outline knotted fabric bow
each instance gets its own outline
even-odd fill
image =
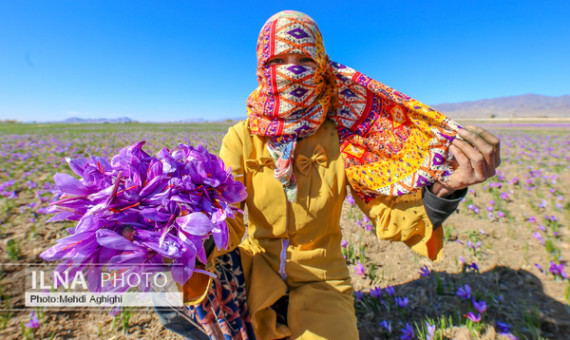
[[[317,145],[314,150],[311,159],[303,155],[299,155],[296,160],[295,164],[298,170],[301,174],[305,176],[309,176],[311,171],[314,166],[319,166],[328,167],[328,159],[326,153],[324,149],[321,145]]]
[[[248,170],[254,174],[258,172],[262,171],[263,167],[266,167],[270,169],[273,169],[274,164],[274,160],[271,158],[265,157],[263,157],[258,160],[247,160],[246,162],[246,166]]]
[[[319,166],[327,168],[328,166],[328,158],[325,149],[321,145],[317,145],[313,150],[313,154],[310,158],[303,155],[299,155],[295,160],[295,165],[299,173],[308,178],[304,188],[307,193],[306,198],[306,202],[308,208],[310,206],[311,198],[310,194],[311,192],[312,178],[311,171],[318,168]]]

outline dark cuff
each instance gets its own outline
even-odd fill
[[[207,258],[211,254],[214,249],[215,243],[211,234],[208,239],[205,240],[203,244],[204,246],[205,251]]]
[[[439,197],[432,193],[428,188],[424,188],[423,193],[423,202],[428,216],[435,229],[442,225],[443,222],[454,212],[455,212],[459,204],[466,194],[468,189],[466,188],[456,191],[448,197]]]

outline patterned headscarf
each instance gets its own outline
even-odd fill
[[[296,202],[296,181],[293,172],[293,157],[297,139],[313,134],[328,117],[336,123],[342,156],[350,185],[364,198],[368,200],[379,194],[396,196],[408,193],[439,180],[444,180],[452,173],[447,161],[450,156],[448,149],[455,137],[458,125],[430,107],[346,66],[330,61],[325,52],[321,34],[314,20],[305,14],[294,11],[282,11],[272,16],[264,25],[259,35],[257,47],[257,74],[259,85],[248,98],[247,103],[250,130],[253,134],[268,137],[267,147],[275,162],[274,176],[283,184],[289,201]],[[292,64],[282,65],[266,65],[267,61],[274,56],[288,53],[302,54],[313,59],[318,64],[316,68]]]

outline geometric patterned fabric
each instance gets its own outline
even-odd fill
[[[350,185],[365,199],[371,199],[379,194],[394,196],[406,194],[439,180],[444,180],[452,173],[448,161],[451,156],[448,149],[460,126],[437,111],[351,68],[330,60],[325,51],[321,34],[314,20],[305,14],[294,11],[282,11],[271,17],[264,25],[259,35],[257,47],[257,74],[259,85],[248,97],[247,104],[250,131],[254,134],[269,137],[267,146],[275,162],[274,175],[283,185],[290,201],[296,201],[296,181],[293,172],[293,157],[297,139],[313,134],[328,117],[336,123],[342,156]],[[316,68],[290,64],[282,65],[266,65],[267,60],[277,55],[287,53],[301,54],[313,59],[318,64]]]

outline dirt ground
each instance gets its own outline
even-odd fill
[[[522,179],[528,172],[528,166],[541,166],[529,162],[520,155],[520,149],[515,146],[503,157],[506,177],[502,182],[502,191],[513,191],[503,205],[511,218],[490,218],[485,206],[497,196],[487,183],[472,187],[465,200],[444,225],[446,240],[441,261],[433,262],[417,255],[402,243],[379,240],[374,233],[356,223],[362,216],[358,209],[345,201],[342,223],[344,239],[355,249],[364,249],[364,254],[347,260],[355,289],[363,292],[363,300],[355,302],[361,339],[400,339],[400,329],[407,323],[424,324],[445,317],[451,319],[444,332],[444,338],[471,339],[508,339],[496,327],[497,321],[509,324],[520,338],[570,339],[570,309],[569,304],[570,284],[564,279],[549,272],[551,253],[535,236],[539,225],[548,224],[544,216],[555,216],[558,222],[558,235],[551,238],[559,261],[568,264],[570,259],[570,236],[569,221],[570,173],[567,167],[558,172],[555,185],[541,186],[532,191],[520,184],[509,184],[516,174]],[[33,332],[36,339],[183,339],[162,327],[153,309],[132,309],[132,315],[119,314],[115,318],[107,311],[44,311],[40,318],[40,327]],[[9,239],[25,240],[20,243],[21,256],[17,263],[40,263],[39,254],[64,234],[59,223],[41,224],[41,228],[33,227],[37,224],[12,216],[12,227],[0,229],[0,258],[1,268],[0,275],[2,307],[6,308],[6,300],[15,309],[23,307],[23,272],[16,266],[11,266],[5,250]],[[476,332],[466,323],[464,314],[470,311],[470,301],[465,301],[456,295],[457,288],[468,283],[477,299],[486,301],[488,309],[484,314],[481,328]],[[22,339],[22,323],[29,320],[31,310],[9,311],[3,310],[0,321],[0,339]],[[395,288],[394,296],[407,297],[410,303],[404,308],[396,308],[393,297],[384,290],[389,284]],[[370,296],[369,290],[379,285],[384,291],[380,300]],[[356,259],[366,267],[365,275],[358,275],[354,268]],[[477,251],[473,251],[468,245],[469,240],[482,243]],[[420,276],[420,268],[425,265],[431,271],[429,276]],[[392,333],[379,325],[384,320],[392,324]],[[470,203],[479,207],[481,212],[477,215],[468,207]],[[548,203],[547,208],[540,208],[539,203],[545,199]],[[561,201],[562,208],[554,209],[554,203]],[[477,263],[478,271],[472,269],[470,263]],[[536,216],[537,222],[528,221],[531,216]],[[19,199],[26,201],[27,197],[23,193]],[[546,166],[547,160],[543,171],[553,170]]]

